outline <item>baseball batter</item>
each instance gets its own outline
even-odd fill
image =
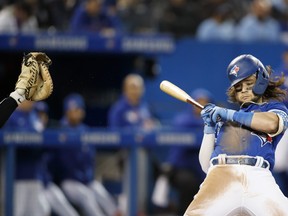
[[[201,112],[202,118],[205,124],[204,129],[204,134],[199,155],[200,164],[207,175],[198,192],[183,216],[232,216],[236,215],[251,216],[288,216],[288,200],[283,194],[276,183],[271,173],[274,165],[275,157],[275,150],[277,145],[288,125],[288,111],[285,105],[281,101],[284,99],[286,92],[280,88],[284,81],[284,77],[280,77],[276,79],[270,78],[271,71],[271,67],[264,67],[260,60],[251,55],[240,55],[231,61],[227,69],[227,74],[232,86],[226,91],[230,101],[240,104],[239,111],[219,107],[213,104],[207,104]]]

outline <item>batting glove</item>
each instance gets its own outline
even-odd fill
[[[214,123],[221,121],[224,122],[229,121],[233,121],[233,117],[236,111],[234,110],[229,109],[216,106],[215,106],[211,112],[211,118]]]
[[[202,111],[201,112],[201,116],[203,120],[205,125],[204,128],[204,133],[206,134],[210,134],[215,133],[215,123],[213,122],[211,116],[212,118],[212,112],[215,106],[215,105],[210,103],[206,105],[205,105]]]

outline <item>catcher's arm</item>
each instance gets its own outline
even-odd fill
[[[9,98],[6,98],[0,102],[0,128],[4,127],[3,126],[6,122],[17,107],[18,105],[16,101],[16,100],[11,97],[7,97]]]
[[[15,110],[18,106],[20,104],[25,100],[26,100],[25,95],[25,89],[23,89],[15,88],[15,91],[11,92],[10,96],[4,99],[0,102],[0,128],[4,127],[3,126]],[[23,72],[22,70],[19,76],[16,84],[16,86],[20,79],[24,79],[22,78],[27,76],[25,74],[24,76],[24,72],[26,74],[27,71]]]
[[[50,59],[45,53],[37,52],[32,52],[24,56],[21,67],[21,72],[19,76],[15,86],[15,90],[6,98],[0,102],[0,128],[3,126],[20,103],[21,104],[25,100],[29,100],[36,101],[43,100],[50,96],[53,90],[53,83],[49,72],[48,67],[51,63]]]

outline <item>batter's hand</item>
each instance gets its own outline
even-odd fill
[[[202,111],[201,112],[201,116],[203,120],[205,125],[204,128],[204,133],[207,134],[211,134],[215,132],[215,124],[212,120],[212,116],[213,112],[212,112],[215,107],[215,105],[210,103],[206,105],[205,105]]]
[[[216,106],[214,107],[213,108],[211,112],[211,116],[212,122],[216,123],[217,122],[221,121],[224,122],[229,121],[233,121],[233,116],[236,111],[234,110],[229,109]]]
[[[215,107],[215,105],[210,103],[208,103],[208,104],[204,106],[203,110],[201,112],[201,116],[203,120],[205,125],[212,126],[213,126],[213,124],[215,125],[212,120],[212,114],[213,114],[212,112]]]

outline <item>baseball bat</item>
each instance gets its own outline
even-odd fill
[[[193,105],[197,107],[198,108],[202,109],[204,108],[203,105],[202,105],[195,100],[188,94],[183,90],[174,84],[166,80],[165,80],[160,83],[160,89],[164,92],[175,98],[179,100]]]

